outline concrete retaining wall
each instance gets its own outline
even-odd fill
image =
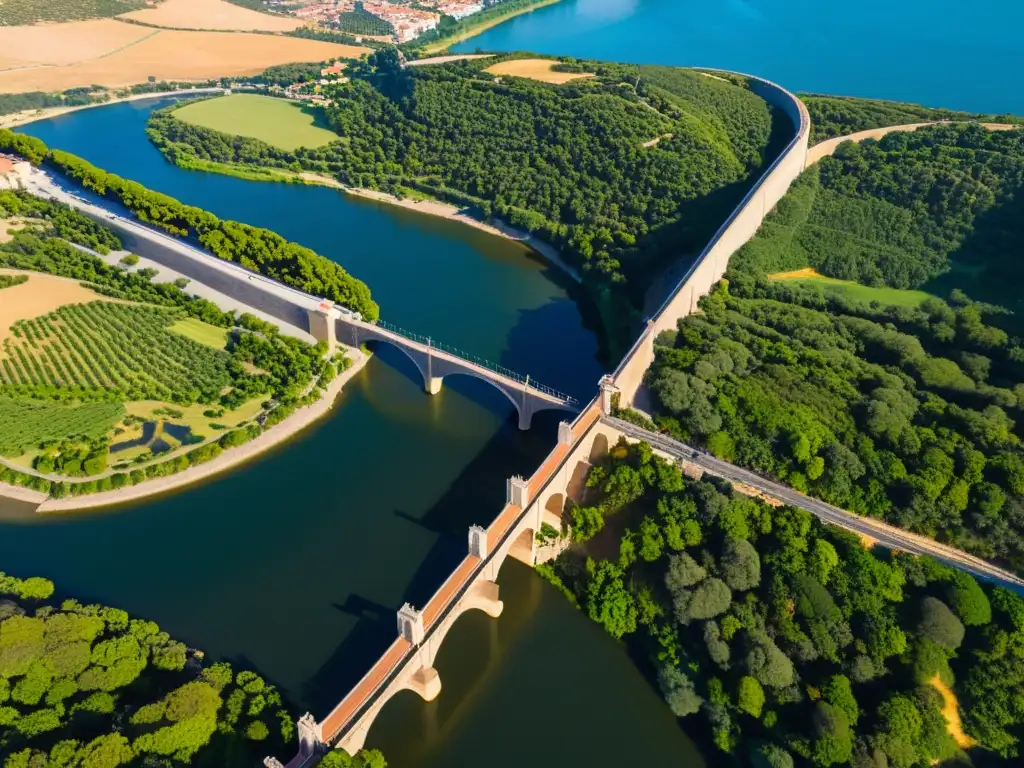
[[[644,375],[654,360],[654,340],[660,331],[676,329],[678,320],[696,311],[698,300],[709,292],[727,270],[730,257],[754,235],[766,216],[784,195],[791,184],[803,170],[807,159],[810,121],[806,108],[793,94],[773,83],[750,76],[751,89],[769,103],[785,112],[795,126],[794,138],[761,177],[715,234],[659,310],[613,374],[614,383],[620,390],[620,407],[629,406],[642,383]]]

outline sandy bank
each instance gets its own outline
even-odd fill
[[[459,222],[500,237],[522,243],[556,266],[578,283],[582,279],[576,270],[562,259],[557,248],[527,232],[519,230],[496,218],[487,223],[470,215],[457,206],[435,200],[400,199],[391,194],[374,190],[349,187],[329,177],[311,173],[302,173],[298,175],[304,182],[332,187],[348,194],[394,205],[410,210]]]
[[[250,442],[227,451],[211,461],[167,477],[153,479],[137,485],[113,491],[60,499],[46,499],[43,494],[0,482],[0,496],[41,504],[36,511],[40,513],[62,513],[126,503],[168,492],[204,480],[241,464],[290,439],[328,414],[345,385],[363,368],[369,358],[358,349],[348,348],[347,353],[353,361],[352,365],[332,381],[322,398],[310,406],[301,409],[284,421],[272,427]]]

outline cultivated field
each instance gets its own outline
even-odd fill
[[[0,28],[0,93],[16,93],[39,90],[51,92],[95,84],[110,87],[122,87],[146,81],[150,76],[162,80],[199,81],[218,77],[255,74],[272,65],[294,62],[314,62],[340,57],[357,57],[368,52],[367,48],[297,38],[236,32],[197,32],[155,29],[109,20],[35,27]]]
[[[292,150],[302,147],[318,147],[340,138],[332,130],[315,125],[315,113],[292,101],[253,94],[234,94],[188,105],[174,112],[175,117],[192,124],[234,135],[239,135],[258,139],[284,150]]]
[[[238,6],[222,0],[164,0],[156,7],[122,14],[122,17],[157,26],[184,29],[226,30],[245,31],[289,31],[302,26],[303,22],[295,18],[265,14]]]
[[[497,75],[513,76],[531,79],[554,84],[562,84],[574,80],[594,77],[593,73],[574,73],[553,71],[552,67],[559,63],[555,60],[541,59],[518,59],[501,62],[489,67],[484,71]]]
[[[24,400],[0,397],[0,456],[14,457],[36,447],[41,441],[52,440],[56,436],[72,435],[98,438],[109,432],[124,415],[124,406],[119,403],[88,403],[77,405],[42,402],[28,402]]]
[[[98,58],[136,42],[153,34],[155,30],[107,19],[59,24],[19,27],[0,27],[0,75],[8,75],[5,70],[43,65],[65,66]]]
[[[104,298],[82,286],[76,280],[37,273],[27,273],[30,279],[23,284],[6,288],[0,301],[0,344],[12,336],[11,327],[17,322],[37,317],[55,310],[66,304],[93,302]],[[27,274],[12,270],[0,270],[0,274]]]
[[[0,0],[0,26],[25,25],[42,22],[55,22],[115,16],[144,7],[144,0]]]
[[[0,383],[91,390],[115,390],[134,400],[151,399],[188,402],[202,395],[211,400],[232,382],[228,369],[230,357],[226,352],[212,349],[167,329],[183,317],[180,310],[144,305],[93,301],[89,303],[66,305],[48,314],[15,323],[10,330],[14,337],[5,339],[0,357]],[[11,291],[31,286],[27,284],[4,290]]]

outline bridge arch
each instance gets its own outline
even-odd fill
[[[522,403],[518,400],[504,387],[496,383],[492,380],[471,370],[449,370],[441,374],[435,374],[433,378],[440,383],[437,384],[439,390],[441,380],[455,376],[463,376],[485,382],[498,391],[502,393],[505,397],[515,408],[518,415],[522,417]]]
[[[399,350],[413,363],[420,375],[425,387],[427,386],[428,374],[417,355],[401,344],[396,343],[385,337],[379,337],[375,336],[367,339],[365,343],[374,344],[386,345],[392,348]]]
[[[334,745],[334,749],[342,749],[354,756],[364,746],[376,720],[385,706],[397,696],[411,690],[425,702],[433,701],[440,693],[441,687],[440,679],[436,671],[431,667],[422,668],[411,674],[403,682],[388,689],[374,705],[372,709],[363,716],[358,723]]]
[[[452,611],[430,635],[425,642],[427,653],[424,662],[433,665],[448,634],[461,617],[472,611],[480,611],[492,618],[498,618],[503,610],[503,603],[499,598],[499,587],[494,581],[479,580],[471,588],[457,603]]]

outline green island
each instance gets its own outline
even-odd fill
[[[0,480],[38,490],[55,498],[121,489],[209,462],[229,449],[240,446],[319,398],[337,373],[350,365],[348,358],[324,359],[326,348],[281,335],[277,326],[247,314],[225,313],[209,300],[190,296],[180,283],[154,283],[155,270],[126,270],[138,257],[130,255],[111,265],[101,257],[122,249],[116,234],[72,209],[19,191],[0,191],[0,224],[8,241],[0,244]]]
[[[56,596],[53,582],[37,577],[21,579],[0,572],[0,754],[5,755],[4,768],[103,768],[188,765],[215,768],[244,768],[258,764],[268,750],[294,748],[294,717],[277,689],[251,670],[235,670],[229,662],[204,663],[204,654],[170,637],[154,622],[132,617],[123,610]],[[347,768],[383,768],[386,764],[378,751],[365,751],[352,758],[343,754],[320,763]]]
[[[792,126],[738,78],[731,80],[677,68],[535,58],[525,54],[404,69],[395,50],[383,50],[347,67],[348,81],[324,86],[323,118],[338,137],[324,146],[286,150],[294,121],[307,118],[294,106],[294,119],[273,127],[246,126],[245,110],[231,117],[234,135],[194,124],[187,117],[197,104],[154,112],[147,130],[152,141],[179,167],[235,173],[244,177],[276,179],[302,171],[329,176],[352,188],[381,190],[398,195],[426,195],[471,210],[484,220],[494,216],[559,248],[564,259],[579,272],[604,313],[609,330],[626,336],[654,277],[685,253],[698,251],[770,159],[780,136],[791,136]],[[517,61],[528,65],[523,76],[495,75],[488,68]],[[257,131],[272,133],[266,142],[243,136]],[[569,79],[562,84],[536,80],[553,74]]]
[[[658,426],[735,463],[761,471],[845,509],[884,519],[1024,572],[1024,458],[1020,443],[1024,393],[1024,348],[1020,339],[1022,267],[1007,254],[1024,238],[1019,193],[1024,181],[1024,131],[990,131],[974,124],[949,124],[889,135],[877,142],[848,143],[804,172],[754,238],[733,257],[725,281],[701,302],[701,311],[658,339],[655,363],[647,376]]]
[[[1002,587],[993,588],[928,558],[878,551],[854,535],[822,523],[808,512],[743,496],[725,482],[685,478],[676,466],[657,457],[647,443],[622,443],[590,469],[580,502],[566,510],[573,545],[556,560],[537,569],[613,637],[621,639],[657,685],[675,716],[700,720],[693,729],[724,754],[708,755],[708,765],[741,765],[759,768],[848,765],[858,768],[913,768],[937,763],[970,765],[973,757],[1018,764],[1024,713],[1019,701],[1024,672],[1024,598]],[[549,526],[538,535],[545,542],[562,534]]]

